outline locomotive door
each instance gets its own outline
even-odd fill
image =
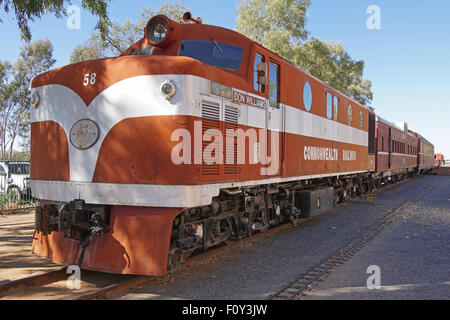
[[[280,66],[274,62],[269,62],[269,101],[266,114],[266,148],[268,158],[266,162],[267,176],[281,176],[283,173],[282,166],[284,159],[284,142],[285,138],[284,133],[286,107],[280,103]]]

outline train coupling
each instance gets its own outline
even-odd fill
[[[78,240],[82,240],[88,236],[92,232],[97,232],[107,233],[109,228],[105,221],[108,219],[107,207],[103,206],[90,205],[86,204],[84,200],[75,200],[65,204],[47,204],[41,205],[36,208],[35,219],[35,225],[36,231],[40,232],[45,235],[51,234],[53,232],[64,232],[66,238],[70,238]]]
[[[93,238],[101,234],[109,232],[110,229],[106,222],[108,218],[108,207],[103,206],[89,205],[83,200],[78,199],[66,204],[47,204],[41,205],[36,208],[35,219],[35,230],[45,235],[51,234],[53,232],[60,232],[64,233],[64,237],[76,240],[81,243],[81,250],[77,265],[81,265],[85,250]]]

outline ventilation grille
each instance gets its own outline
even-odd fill
[[[225,106],[225,135],[224,162],[225,160],[224,171],[225,175],[234,175],[238,174],[238,163],[237,165],[238,157],[237,138],[236,134],[227,132],[232,129],[234,133],[238,129],[239,117],[239,111],[237,108]],[[228,145],[228,140],[233,139],[232,145]],[[233,164],[227,164],[231,162]]]
[[[202,103],[202,133],[204,140],[208,140],[205,138],[215,139],[210,136],[205,135],[206,132],[211,129],[215,129],[220,131],[220,106],[207,103]],[[205,158],[204,153],[205,149],[209,146],[218,147],[219,143],[216,141],[212,143],[211,141],[202,141],[202,148],[203,162],[201,170],[202,175],[207,176],[218,176],[220,173],[220,165],[216,164],[208,165],[205,161],[211,162],[215,156],[214,151],[211,155],[211,158]]]

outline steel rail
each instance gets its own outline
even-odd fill
[[[63,267],[58,269],[44,272],[40,272],[27,277],[22,278],[15,280],[11,280],[4,282],[0,284],[0,298],[4,297],[12,291],[30,287],[35,286],[42,285],[61,280],[67,275],[66,272],[67,268]]]

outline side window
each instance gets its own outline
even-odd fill
[[[335,121],[338,121],[338,107],[339,101],[337,97],[334,97],[334,102],[333,106],[334,118]]]
[[[327,117],[328,119],[332,119],[332,109],[333,99],[332,94],[327,92]]]
[[[0,175],[5,175],[6,173],[6,172],[3,166],[1,164],[0,167]]]
[[[254,67],[254,87],[255,91],[262,92],[264,91],[264,86],[258,84],[258,78],[257,65],[260,63],[264,62],[264,57],[261,55],[257,53],[256,52]]]
[[[351,105],[349,105],[348,110],[348,121],[350,126],[354,125],[353,124],[353,110]]]
[[[307,81],[305,84],[303,91],[303,101],[306,111],[310,111],[312,107],[312,102],[313,98],[312,93],[312,89],[310,83]]]
[[[279,102],[279,91],[280,85],[279,80],[280,76],[279,75],[280,67],[274,63],[270,63],[269,72],[269,82],[270,106],[275,108],[279,108],[278,104]]]

